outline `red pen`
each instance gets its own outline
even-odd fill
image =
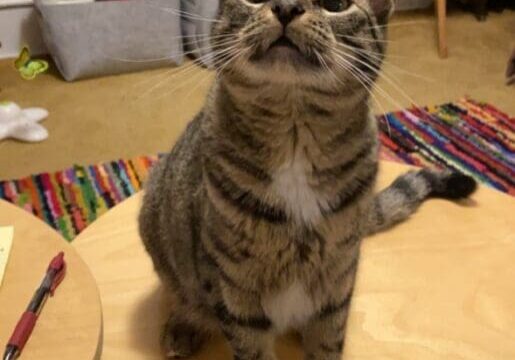
[[[4,355],[3,360],[11,360],[15,359],[19,356],[30,336],[35,326],[39,315],[48,296],[53,296],[55,290],[64,278],[66,270],[66,264],[64,260],[64,253],[61,252],[53,258],[48,267],[45,277],[30,302],[26,310],[20,318],[8,343]]]

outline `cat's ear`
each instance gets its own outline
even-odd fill
[[[382,24],[386,24],[388,20],[393,13],[395,8],[394,0],[369,0],[370,7],[376,18],[378,23]]]

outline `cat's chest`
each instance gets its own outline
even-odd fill
[[[320,192],[313,184],[312,171],[313,165],[308,159],[302,147],[298,146],[294,153],[283,162],[272,174],[272,182],[270,188],[271,195],[280,199],[281,203],[283,203],[288,214],[297,222],[316,224],[322,217],[323,210],[328,207],[328,202],[325,195]]]
[[[313,315],[315,311],[314,303],[312,299],[299,281],[295,281],[294,283],[282,290],[272,295],[267,296],[262,299],[262,303],[263,309],[266,315],[272,322],[277,330],[282,332],[290,328],[298,328],[306,323]]]

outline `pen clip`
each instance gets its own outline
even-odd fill
[[[50,295],[53,296],[56,289],[60,284],[63,280],[66,274],[66,263],[64,260],[64,253],[60,252],[51,262],[48,268],[48,271],[53,270],[54,274],[51,285],[50,290]]]

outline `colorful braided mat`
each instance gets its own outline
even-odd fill
[[[469,99],[463,99],[457,102],[429,108],[407,110],[391,113],[378,117],[382,147],[381,157],[385,159],[419,166],[448,167],[461,171],[498,190],[515,195],[515,120],[492,106]],[[11,181],[0,181],[0,197],[25,209],[42,219],[62,234],[66,239],[71,240],[92,222],[112,207],[140,190],[152,165],[157,161],[158,156],[144,156],[128,160],[121,160],[90,166],[78,166],[54,173],[45,173]]]

